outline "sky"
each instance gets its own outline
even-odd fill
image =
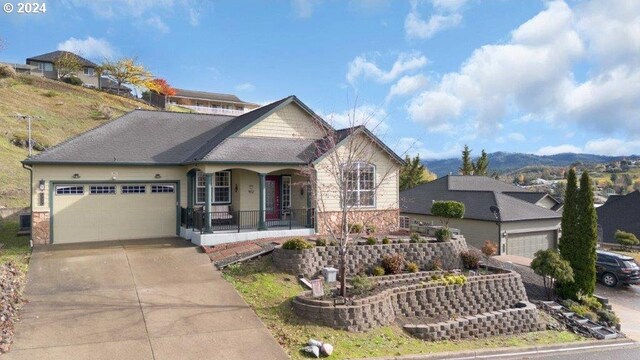
[[[354,123],[365,123],[398,153],[419,154],[423,160],[456,157],[467,143],[477,156],[481,150],[533,153],[543,155],[567,152],[618,155],[640,154],[640,1],[630,0],[537,1],[531,0],[349,0],[211,1],[179,0],[47,0],[45,14],[0,13],[0,37],[5,39],[0,61],[23,63],[27,57],[59,49],[72,51],[97,62],[107,58],[133,57],[177,88],[236,94],[245,101],[265,104],[293,94],[337,128]]]

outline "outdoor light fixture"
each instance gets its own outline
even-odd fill
[[[158,172],[156,175],[155,173],[155,178],[158,179],[162,178],[161,177],[161,176]]]
[[[39,182],[39,189],[42,191],[44,191],[45,187],[45,180],[43,179],[42,178]]]
[[[81,178],[80,177],[80,175],[78,173],[74,173],[72,177],[75,179]]]
[[[235,184],[234,191],[235,192],[237,193],[238,191],[238,186],[239,185]]]

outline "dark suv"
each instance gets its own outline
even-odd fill
[[[598,279],[602,281],[606,286],[615,287],[618,283],[629,284],[640,284],[640,268],[633,258],[628,256],[615,253],[597,250],[596,270]]]

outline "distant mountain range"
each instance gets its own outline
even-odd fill
[[[488,154],[490,163],[489,168],[491,172],[495,171],[502,173],[515,170],[529,166],[556,166],[561,167],[568,166],[574,163],[579,162],[586,164],[604,163],[639,157],[635,155],[627,156],[606,156],[591,154],[585,154],[565,153],[543,156],[531,154],[519,153],[495,152]],[[461,164],[461,158],[450,158],[452,159],[432,160],[422,161],[429,169],[440,177],[451,173],[456,175]]]

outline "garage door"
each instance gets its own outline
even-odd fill
[[[67,243],[146,238],[170,236],[176,236],[176,216],[177,192],[176,185],[172,183],[164,184],[55,184],[52,196],[52,204],[53,222],[52,237],[54,243]]]
[[[515,234],[508,234],[507,243],[507,254],[512,255],[525,256],[523,257],[533,258],[536,251],[541,250],[545,250],[551,248],[555,248],[555,231],[546,231],[542,232],[534,232]]]

